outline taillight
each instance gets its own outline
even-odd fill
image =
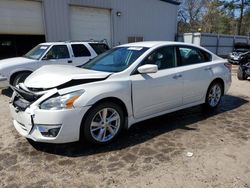
[[[232,69],[232,64],[228,63],[224,63],[224,65],[231,73]]]

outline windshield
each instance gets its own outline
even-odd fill
[[[126,69],[138,59],[148,48],[140,47],[118,47],[120,48],[115,48],[104,53],[98,56],[94,59],[90,61],[86,64],[82,66],[82,68],[94,70],[98,71],[111,72],[120,72]]]
[[[23,56],[30,59],[39,60],[44,54],[49,47],[49,45],[39,45],[35,47],[26,54]]]

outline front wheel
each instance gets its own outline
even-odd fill
[[[23,83],[27,77],[32,73],[29,72],[25,72],[17,74],[13,80],[13,81],[12,85],[16,87],[19,83]]]
[[[216,108],[219,104],[220,103],[223,92],[223,88],[221,83],[219,82],[215,82],[211,84],[208,89],[206,96],[205,108],[209,110],[212,110]]]
[[[111,142],[117,138],[122,129],[123,129],[125,120],[124,113],[121,107],[114,103],[110,102],[105,102],[93,107],[89,112],[83,123],[82,132],[83,130],[82,135],[88,142],[96,144],[106,144]]]

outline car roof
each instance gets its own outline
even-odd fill
[[[41,45],[64,45],[69,43],[72,44],[106,44],[104,42],[90,41],[66,41],[62,42],[47,42],[39,44]]]
[[[130,43],[118,46],[119,47],[143,47],[150,48],[159,46],[170,45],[186,45],[191,46],[198,47],[202,48],[201,47],[193,44],[180,42],[166,41],[146,41],[142,42]]]

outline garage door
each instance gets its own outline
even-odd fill
[[[44,34],[43,23],[42,8],[42,4],[39,2],[26,1],[18,0],[0,0],[0,34],[27,34],[40,35]]]
[[[88,39],[101,40],[106,39],[109,43],[110,45],[111,39],[111,15],[110,10],[106,9],[92,8],[83,7],[71,6],[70,9],[71,36],[72,40],[90,40]]]

